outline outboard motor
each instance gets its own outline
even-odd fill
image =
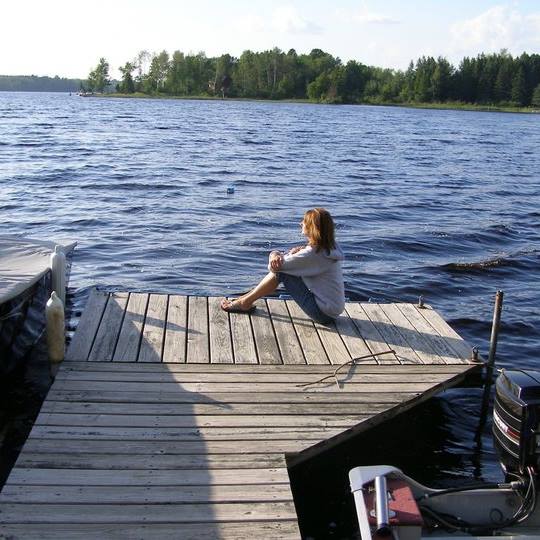
[[[508,370],[502,370],[496,381],[495,401],[493,413],[493,428],[494,444],[508,480],[515,480],[517,476],[522,477],[529,475],[537,479],[540,465],[540,372],[536,371]]]

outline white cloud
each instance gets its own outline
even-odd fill
[[[374,24],[397,24],[400,22],[399,20],[389,16],[376,13],[361,12],[353,16],[354,20],[361,23]]]
[[[282,33],[303,34],[319,34],[323,31],[318,25],[306,19],[292,6],[283,6],[274,10],[272,17],[272,27],[276,30]]]
[[[486,52],[493,52],[505,48],[514,54],[519,54],[525,50],[530,51],[535,49],[540,43],[540,13],[524,15],[515,8],[505,5],[498,5],[473,18],[458,22],[451,26],[450,31],[454,51],[459,54],[475,54],[481,51]]]
[[[394,17],[381,13],[372,10],[367,6],[367,2],[362,2],[360,8],[355,11],[352,15],[352,19],[357,22],[364,24],[374,24],[383,25],[394,24],[398,24],[400,21]]]
[[[233,21],[233,25],[238,32],[251,33],[260,33],[266,29],[266,25],[262,16],[247,13],[239,16]]]

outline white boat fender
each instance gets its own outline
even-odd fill
[[[52,285],[52,290],[56,292],[63,305],[65,305],[66,285],[66,258],[61,246],[57,245],[56,244],[54,252],[50,255],[50,262]]]
[[[64,358],[65,342],[65,326],[64,307],[63,303],[55,291],[53,291],[50,298],[47,302],[46,307],[46,321],[47,343],[49,360],[52,364],[56,364],[62,362]]]

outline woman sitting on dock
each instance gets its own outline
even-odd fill
[[[307,245],[293,248],[286,254],[273,250],[269,256],[268,273],[255,288],[238,298],[222,301],[221,306],[224,311],[239,313],[250,313],[256,308],[253,304],[256,300],[275,291],[279,283],[283,283],[287,291],[309,317],[319,323],[328,324],[341,314],[345,305],[343,280],[341,263],[344,254],[335,240],[333,219],[328,211],[322,208],[315,208],[305,212],[301,225],[303,234],[307,239]]]

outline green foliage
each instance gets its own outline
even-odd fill
[[[148,74],[144,81],[143,88],[149,93],[157,93],[162,90],[169,71],[169,54],[165,50],[160,53],[153,56],[150,65],[150,69]]]
[[[91,71],[88,77],[87,82],[87,87],[90,91],[103,92],[106,87],[110,84],[109,71],[109,65],[107,61],[102,57],[99,62],[95,69]]]
[[[505,104],[528,105],[532,103],[534,90],[540,83],[540,54],[524,55],[514,59],[505,49],[496,54],[481,54],[474,58],[464,58],[456,69],[445,58],[422,57],[411,63],[406,71],[391,70],[365,65],[352,59],[344,65],[339,59],[320,49],[313,49],[307,54],[298,54],[293,48],[286,52],[276,48],[260,52],[244,51],[239,58],[226,54],[210,59],[203,52],[186,54],[176,50],[170,58],[166,51],[151,55],[146,51],[141,51],[135,60],[121,68],[122,80],[117,89],[127,94],[134,91],[151,94],[187,96],[203,96],[284,99],[303,99],[331,103],[445,103],[478,104],[489,106]],[[108,77],[108,64],[102,59],[89,78],[92,88],[99,89]]]

